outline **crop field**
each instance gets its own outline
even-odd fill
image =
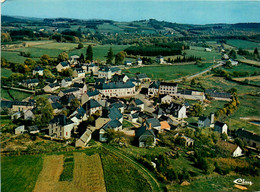
[[[29,93],[24,92],[15,90],[11,90],[11,88],[9,91],[11,95],[12,95],[15,100],[21,101],[26,98],[32,95]],[[13,100],[8,93],[6,89],[1,89],[1,98],[4,98],[8,100]]]
[[[196,49],[192,49],[192,48],[189,50],[185,50],[185,51],[187,55],[188,56],[192,56],[201,57],[202,60],[211,61],[212,61],[215,56],[215,58],[216,60],[221,59],[221,53],[216,52],[212,50],[212,52],[208,52],[204,51],[204,47],[202,51],[201,49],[203,48],[198,47],[200,48],[196,47]]]
[[[228,44],[232,46],[237,48],[248,49],[253,49],[258,48],[259,50],[260,46],[260,43],[252,42],[253,41],[241,40],[228,40],[227,43]]]
[[[7,60],[8,62],[17,63],[22,63],[28,58],[21,56],[20,57],[20,53],[15,51],[1,51],[1,56]],[[39,59],[33,58],[33,60],[37,60]]]
[[[238,72],[247,72],[251,75],[255,72],[260,72],[260,68],[259,67],[255,67],[250,65],[244,64],[240,64],[237,66],[235,66],[231,68],[222,68],[225,70],[231,72],[237,71]]]
[[[194,65],[190,64],[192,65],[179,65],[173,66],[175,65],[165,66],[150,66],[138,68],[132,68],[128,70],[132,73],[136,73],[138,72],[142,73],[146,73],[148,77],[152,78],[153,79],[157,79],[172,80],[180,78],[197,73],[204,70],[205,69],[210,66],[212,65],[210,64],[206,64],[202,67],[196,66],[198,65]]]
[[[36,48],[49,49],[56,49],[60,50],[67,51],[74,49],[76,49],[78,46],[78,44],[74,43],[59,43],[55,42],[53,43],[42,44],[38,45],[32,47]]]
[[[236,192],[242,191],[241,190],[234,187],[234,182],[232,182],[236,179],[241,178],[241,176],[239,175],[226,176],[218,175],[210,175],[212,176],[201,178],[199,178],[195,180],[190,182],[191,184],[187,186],[182,186],[178,184],[172,185],[168,185],[167,187],[168,191],[173,192],[173,191],[177,192],[182,191],[192,192],[195,191],[206,192],[210,191],[219,192],[227,192],[231,191]],[[258,181],[260,179],[256,177],[246,176],[246,181],[250,181],[254,184],[250,186],[251,185],[245,186],[248,187],[249,191],[255,191],[259,190],[260,185]]]
[[[112,25],[108,23],[105,23],[101,25],[98,25],[98,30],[102,31],[103,32],[110,32],[114,33],[120,31],[124,32],[122,31],[124,30],[119,27],[115,25]]]
[[[1,69],[1,77],[8,77],[13,73],[10,69],[2,68]]]
[[[243,59],[238,60],[243,63],[251,65],[260,66],[260,62],[252,60],[244,59]]]
[[[22,156],[19,156],[1,157],[1,188],[2,192],[11,192],[26,191],[28,192],[33,191],[38,176],[42,169],[43,161],[42,157],[38,155],[26,155]]]

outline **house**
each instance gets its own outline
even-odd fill
[[[30,102],[14,101],[5,101],[1,100],[1,108],[5,108],[10,109],[11,112],[23,111],[30,110],[34,108],[34,102]]]
[[[136,64],[140,66],[141,64],[142,66],[142,60],[143,59],[140,58],[136,59]]]
[[[137,86],[141,85],[141,81],[135,78],[130,78],[129,81],[131,82],[136,86]]]
[[[85,111],[81,106],[77,108],[69,117],[71,121],[72,121],[77,125],[79,125],[82,121],[86,121],[87,119],[86,111]]]
[[[226,54],[223,54],[222,57],[223,60],[228,60],[229,58],[230,57]]]
[[[153,116],[149,113],[144,112],[140,112],[138,117],[138,121],[139,123],[143,123],[148,119],[153,118]]]
[[[20,119],[18,118],[22,117],[23,113],[22,111],[17,111],[19,112],[15,112],[15,113],[11,115],[11,119],[13,120]]]
[[[59,98],[61,99],[59,100],[62,105],[65,106],[70,106],[70,102],[74,99],[77,98],[72,94],[67,94],[65,95]]]
[[[160,122],[161,126],[161,131],[168,130],[170,130],[171,126],[169,125],[167,121],[162,121]]]
[[[135,112],[137,113],[130,113],[128,119],[134,123],[137,123],[139,115],[139,112]]]
[[[178,85],[175,83],[165,82],[161,82],[159,88],[159,94],[162,94],[173,95],[177,94],[177,89]]]
[[[122,124],[123,120],[123,116],[119,109],[115,107],[111,107],[108,111],[108,118],[112,120],[117,120],[121,122]]]
[[[151,81],[151,80],[146,74],[142,73],[140,74],[136,74],[136,79],[140,81],[141,83],[149,81]]]
[[[177,134],[173,136],[176,138],[177,138],[177,137],[184,140],[185,141],[184,145],[187,147],[190,147],[194,145],[194,140],[182,134],[177,133]]]
[[[60,84],[58,83],[51,83],[47,85],[43,88],[44,92],[48,93],[52,93],[56,90],[60,88]]]
[[[52,106],[54,111],[53,110],[54,114],[56,114],[62,111],[63,107],[60,103],[56,102],[55,103],[51,103]]]
[[[146,127],[145,126],[141,126],[136,132],[136,137],[138,137],[138,143],[139,147],[154,147],[156,144],[156,138],[153,130],[151,129],[146,129]]]
[[[75,145],[77,147],[86,147],[86,146],[91,139],[91,134],[92,134],[91,130],[87,129],[82,135],[79,139],[76,140]]]
[[[110,68],[108,67],[101,67],[98,71],[98,78],[100,78],[111,79],[114,74],[121,74],[121,69],[117,67]]]
[[[70,64],[74,65],[78,63],[79,63],[79,58],[81,58],[77,55],[72,55],[74,56],[71,56],[69,61],[70,63]]]
[[[166,62],[164,60],[163,56],[159,55],[159,57],[158,55],[156,59],[157,63],[161,64],[165,64]]]
[[[243,151],[238,145],[234,144],[221,140],[219,140],[216,144],[216,145],[219,151],[220,149],[221,151],[221,152],[226,154],[227,155],[231,155],[233,157],[239,157],[243,155]]]
[[[98,73],[99,67],[94,64],[95,63],[89,63],[91,64],[87,64],[86,68],[86,72],[89,73],[93,73],[94,74]]]
[[[159,107],[154,111],[152,113],[153,117],[158,119],[163,115],[166,113]]]
[[[35,76],[37,73],[39,76],[43,76],[43,70],[44,72],[43,68],[42,68],[39,66],[38,66],[34,68],[33,72],[33,76]]]
[[[24,80],[22,84],[24,87],[28,88],[32,88],[36,87],[39,83],[39,80],[37,79],[27,79],[29,80]]]
[[[124,65],[125,64],[127,66],[132,66],[132,62],[130,61],[125,61]]]
[[[128,81],[129,80],[128,76],[124,74],[120,75],[118,74],[114,74],[111,79],[111,82],[124,82],[124,83]]]
[[[73,85],[74,88],[78,88],[80,91],[82,96],[84,93],[87,93],[87,85],[84,83],[79,83],[75,82]]]
[[[25,126],[23,125],[21,126],[20,126],[16,128],[15,129],[15,135],[22,134],[25,132]]]
[[[71,138],[71,132],[74,127],[74,123],[72,121],[68,120],[67,119],[65,115],[56,115],[58,116],[54,116],[54,117],[50,122],[48,127],[49,131],[49,136],[56,138],[63,139],[63,138],[67,139]]]
[[[45,82],[46,84],[57,83],[57,79],[52,78],[48,78],[44,80],[46,81]]]
[[[179,119],[187,118],[186,111],[186,106],[183,104],[178,104],[173,102],[169,105],[161,105],[161,106],[167,114],[170,114]]]
[[[207,94],[211,97],[217,100],[230,100],[231,96],[231,94],[226,92],[220,92],[214,89],[206,89],[205,92]]]
[[[81,68],[75,68],[73,72],[72,71],[72,76],[76,78],[85,78],[85,71]]]
[[[48,97],[48,101],[51,103],[54,103],[59,102],[60,98],[60,97],[55,95],[51,95]]]
[[[150,97],[154,97],[158,95],[159,93],[160,82],[161,83],[160,81],[154,81],[149,85],[148,90],[148,96]]]
[[[210,119],[207,117],[199,117],[198,122],[198,126],[199,128],[210,127],[211,123]]]
[[[161,132],[161,125],[159,120],[155,118],[149,118],[151,119],[147,119],[145,122],[146,129],[154,129],[158,131],[159,132]]]
[[[205,48],[204,51],[209,52],[211,52],[213,50],[209,48]]]
[[[73,82],[71,78],[69,77],[64,79],[61,81],[61,87],[67,87],[71,86]]]
[[[100,101],[102,97],[101,93],[97,90],[96,89],[93,89],[88,91],[86,92],[88,93],[84,93],[81,98],[81,101],[82,105],[88,101],[88,100],[93,99],[99,101]]]
[[[37,127],[39,126],[34,125],[32,126],[28,126],[27,128],[29,133],[32,134],[36,134],[40,132],[39,128]]]
[[[238,61],[235,61],[231,59],[227,60],[230,62],[232,66],[237,66],[238,65]]]
[[[129,105],[134,105],[132,106],[137,107],[141,109],[141,111],[144,111],[144,102],[137,98],[137,99],[132,100]]]
[[[249,146],[259,149],[260,149],[260,135],[257,134],[244,129],[245,128],[239,128],[236,132],[237,137],[238,137]]]
[[[160,98],[160,103],[163,104],[169,104],[173,101],[173,97],[169,95],[162,95]]]
[[[35,116],[32,110],[28,109],[29,110],[24,110],[23,112],[23,116],[24,120],[34,120]]]
[[[95,87],[102,95],[110,97],[130,97],[135,95],[135,85],[131,82],[129,81],[125,83],[123,82],[112,82],[100,84],[96,84]]]
[[[191,90],[180,90],[173,96],[176,96],[178,98],[183,98],[189,100],[198,100],[202,101],[206,99],[204,92],[202,92]]]
[[[109,107],[111,108],[115,107],[116,108],[122,113],[124,113],[124,103],[120,101],[116,101],[118,102],[111,103]]]
[[[225,133],[228,134],[227,130],[228,128],[227,124],[217,121],[216,121],[214,125],[214,131],[219,132],[221,134]]]
[[[90,99],[90,100],[86,102],[83,106],[83,107],[86,111],[87,115],[89,115],[89,116],[97,112],[98,111],[102,112],[100,111],[102,111],[102,107],[99,102],[93,99]]]
[[[65,95],[72,94],[76,97],[78,98],[82,95],[82,91],[78,88],[77,87],[73,87],[65,90],[61,90],[59,94],[57,95],[61,97]]]
[[[107,130],[112,129],[116,131],[121,131],[122,129],[122,123],[120,121],[116,120],[111,120],[104,125],[102,127],[99,132],[99,140],[102,142],[106,142],[107,140],[106,134]]]
[[[70,68],[70,66],[68,62],[64,61],[62,62],[60,62],[56,67],[56,68],[58,72],[62,72],[62,71]]]

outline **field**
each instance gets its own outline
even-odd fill
[[[9,192],[28,191],[28,192],[33,190],[38,176],[42,168],[43,161],[42,157],[37,155],[33,156],[29,155],[28,155],[23,156],[1,157],[1,188],[2,192]]]
[[[260,66],[260,62],[246,59],[240,59],[239,61],[243,63],[251,65]]]
[[[227,101],[216,100],[212,100],[210,104],[208,105],[203,113],[204,116],[208,116],[211,114],[209,113],[214,113],[219,109],[223,108],[224,106],[227,102]]]
[[[242,40],[228,40],[227,43],[228,44],[232,46],[237,48],[248,49],[253,49],[258,48],[259,50],[260,46],[260,43],[258,43],[250,41]]]
[[[216,60],[221,59],[221,53],[215,52],[216,51],[208,52],[204,51],[204,49],[200,48],[196,48],[198,47],[194,48],[193,46],[193,49],[187,50],[184,51],[187,53],[187,56],[192,56],[201,57],[202,60],[211,61],[212,61],[215,56],[215,58]]]
[[[58,57],[58,55],[62,52],[64,52],[60,49],[51,49],[41,48],[31,47],[27,47],[29,48],[24,48],[16,49],[16,51],[30,53],[31,55],[30,57],[34,58],[38,58],[45,54],[49,55],[51,57]]]
[[[55,43],[50,43],[42,44],[34,46],[32,46],[36,48],[49,49],[56,49],[60,50],[67,51],[74,49],[76,49],[78,46],[78,44],[74,43],[61,43],[53,42]]]
[[[14,90],[9,89],[10,94],[12,95],[15,100],[21,101],[26,98],[32,95],[29,93],[24,92],[20,91]],[[6,89],[1,89],[1,98],[4,98],[8,100],[13,100],[8,93]]]
[[[27,58],[19,55],[21,54],[17,51],[1,51],[1,56],[5,58],[8,62],[17,63],[23,63]],[[34,60],[39,60],[35,58],[34,58]]]
[[[13,73],[10,69],[2,68],[1,69],[1,77],[8,77]]]
[[[138,68],[132,68],[128,70],[132,73],[136,73],[138,72],[142,73],[146,73],[148,77],[152,78],[153,79],[157,79],[172,80],[184,77],[190,75],[194,74],[203,70],[212,65],[210,64],[206,64],[202,67],[198,67],[197,65],[183,65],[173,66],[175,65],[167,66],[150,66]]]
[[[250,65],[244,64],[240,64],[237,66],[235,66],[231,68],[222,68],[225,70],[231,72],[237,71],[238,72],[248,72],[249,74],[250,75],[251,75],[255,72],[260,72],[260,68],[259,67],[255,67]]]
[[[234,187],[234,185],[233,181],[241,177],[240,175],[227,176],[214,175],[206,177],[202,178],[199,178],[195,180],[190,182],[192,184],[188,186],[182,186],[178,184],[174,185],[168,185],[167,187],[169,192],[178,191],[184,191],[191,192],[195,191],[206,192],[212,191],[217,192],[215,191],[222,192],[237,191],[241,191],[241,190]],[[259,190],[260,185],[257,177],[246,176],[244,179],[247,181],[252,181],[254,185],[250,186],[247,186],[250,192],[251,191],[255,191]]]

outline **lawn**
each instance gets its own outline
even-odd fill
[[[8,77],[13,73],[10,69],[2,68],[1,69],[1,77]]]
[[[143,178],[143,177],[130,163],[126,161],[122,158],[120,158],[106,150],[102,149],[101,153],[101,157],[104,173],[105,182],[106,184],[106,188],[108,192],[119,192],[123,191],[136,192],[134,191],[150,192],[151,188],[147,181]]]
[[[223,108],[224,106],[227,102],[227,101],[216,100],[212,100],[211,102],[206,108],[203,113],[204,116],[210,116],[210,113],[214,113],[219,109]]]
[[[187,55],[188,56],[192,56],[201,57],[202,60],[211,61],[212,61],[215,56],[216,61],[218,59],[221,59],[221,53],[215,52],[216,51],[208,52],[207,52],[203,50],[201,50],[201,48],[192,49],[192,48],[189,50],[185,50],[185,51]]]
[[[12,95],[15,100],[21,101],[26,98],[32,95],[29,93],[24,92],[20,91],[14,90],[9,89],[10,94]],[[1,98],[6,98],[4,99],[12,100],[12,96],[11,98],[6,89],[1,89]]]
[[[172,80],[180,78],[194,74],[198,72],[202,71],[208,67],[212,65],[213,64],[206,64],[202,67],[198,67],[197,65],[191,65],[183,65],[173,66],[175,65],[167,66],[148,66],[137,68],[132,68],[128,70],[132,73],[136,73],[138,72],[142,73],[146,73],[148,77],[152,78],[153,79],[157,79]]]
[[[33,190],[39,174],[42,168],[43,161],[41,156],[37,155],[31,156],[33,155],[25,155],[23,156],[22,156],[1,157],[1,188],[2,192],[16,192],[20,191],[20,192],[24,191],[29,192]]]
[[[237,48],[248,49],[255,49],[257,46],[258,50],[260,47],[260,43],[252,42],[253,41],[241,40],[228,40],[227,43],[228,44]]]
[[[172,185],[168,185],[167,187],[168,191],[184,191],[191,192],[195,191],[206,192],[212,191],[216,192],[217,191],[222,192],[237,191],[241,191],[241,190],[234,187],[234,182],[233,182],[235,179],[242,178],[246,180],[247,181],[252,181],[254,185],[250,186],[245,186],[248,187],[249,191],[258,191],[260,187],[259,180],[259,178],[255,177],[248,176],[244,177],[240,175],[226,176],[217,175],[213,175],[211,176],[199,178],[195,180],[190,182],[192,184],[188,186],[182,186],[178,184]]]
[[[105,61],[106,60],[106,56],[110,48],[111,47],[112,47],[113,53],[116,54],[121,51],[122,51],[128,47],[130,46],[126,45],[96,45],[98,46],[93,46],[93,54],[94,60],[98,60],[97,59]],[[82,49],[77,49],[69,52],[69,56],[74,55],[76,55],[75,54],[80,56],[82,52],[84,56],[86,56],[86,52],[87,46],[86,46]]]
[[[1,56],[7,60],[8,62],[17,63],[22,63],[28,58],[21,56],[20,57],[20,53],[15,51],[16,52],[12,51],[1,51],[2,56],[1,54]],[[39,59],[33,58],[33,60],[37,60]]]

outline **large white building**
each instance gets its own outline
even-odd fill
[[[161,82],[159,88],[159,94],[175,95],[177,93],[177,89],[178,85],[175,83],[165,82]]]
[[[114,74],[121,74],[121,69],[117,67],[110,68],[108,67],[101,67],[98,72],[98,78],[100,78],[111,79]]]
[[[95,87],[102,95],[110,97],[130,97],[134,95],[135,95],[135,86],[132,82],[128,81],[129,82],[116,82],[104,83],[96,84]]]

